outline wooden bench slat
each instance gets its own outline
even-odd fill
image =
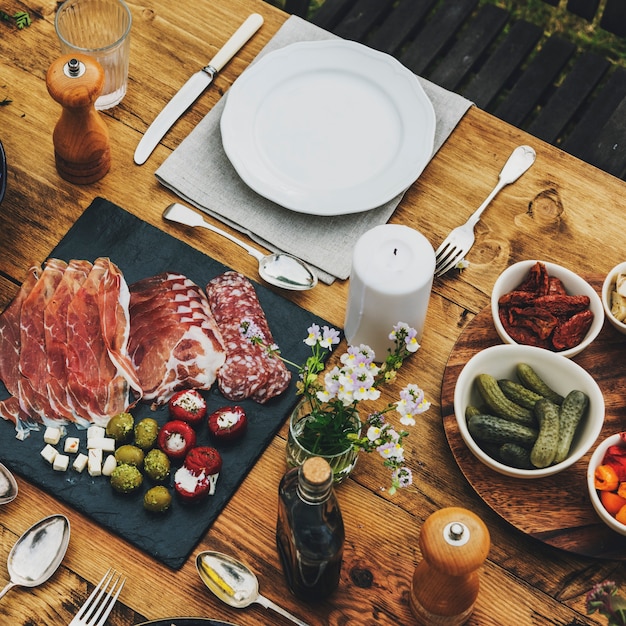
[[[612,147],[607,150],[604,146],[598,147],[601,135],[606,137],[608,133],[613,133],[611,144],[620,143],[619,151],[623,151],[626,146],[626,135],[622,126],[620,131],[619,108],[626,99],[626,69],[619,68],[611,74],[577,123],[575,127],[562,143],[561,147],[567,152],[616,175],[622,177],[626,168],[625,157],[619,158],[620,153]],[[613,158],[615,161],[614,165],[610,164]]]
[[[405,43],[413,38],[437,0],[400,0],[392,12],[379,27],[370,36],[365,43],[377,50],[396,56],[398,52]]]
[[[284,10],[289,13],[303,18],[307,17],[310,4],[310,0],[285,0]]]
[[[601,169],[623,179],[626,174],[626,99],[623,99],[603,129],[598,138],[592,145],[592,153],[589,157],[588,162],[593,164]]]
[[[626,37],[626,2],[623,0],[607,0],[599,25],[603,29],[620,37]]]
[[[567,5],[567,10],[574,14],[579,16],[591,22],[595,17],[599,4],[599,0],[568,0]]]
[[[326,0],[320,7],[312,18],[311,22],[333,33],[334,30],[341,20],[350,10],[355,0]]]
[[[540,39],[542,35],[542,29],[535,25],[523,20],[517,20],[512,26],[506,37],[497,47],[488,59],[465,88],[461,89],[461,93],[481,108],[488,109],[489,104],[493,101],[516,70],[520,67],[524,60]]]
[[[429,75],[429,79],[441,86],[453,91],[462,83],[476,63],[500,33],[509,19],[509,12],[490,3],[482,7],[469,25],[461,32],[460,37],[448,53]]]
[[[394,0],[359,0],[345,16],[335,30],[335,34],[345,39],[349,39],[355,41],[361,41],[373,29],[376,24],[380,22],[383,16],[391,10]]]
[[[458,30],[478,4],[478,0],[445,0],[432,17],[400,56],[400,61],[415,73],[423,76],[427,67],[439,56],[441,51],[455,35]]]
[[[537,117],[530,125],[528,129],[534,135],[550,143],[554,143],[560,134],[580,108],[607,71],[609,64],[607,60],[594,53],[585,53],[578,58],[563,82],[550,99],[542,108]]]
[[[556,36],[551,36],[545,43],[521,75],[507,95],[494,111],[494,115],[515,126],[520,127],[543,98],[577,48],[573,43]]]

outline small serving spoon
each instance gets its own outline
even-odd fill
[[[61,562],[66,552],[69,541],[70,531],[69,519],[62,515],[54,515],[41,520],[29,528],[15,543],[8,556],[7,567],[11,581],[0,591],[0,599],[14,586],[33,587],[40,585],[54,574]]]
[[[244,608],[252,604],[257,603],[276,612],[300,626],[308,626],[307,624],[263,596],[259,592],[258,580],[254,573],[243,563],[225,554],[211,551],[205,551],[198,554],[196,558],[196,566],[201,579],[210,591],[226,604],[236,608]]]
[[[14,500],[18,493],[18,486],[15,478],[11,472],[0,462],[0,505],[4,505]]]
[[[232,235],[210,224],[197,212],[179,203],[173,203],[164,210],[163,217],[167,220],[193,227],[203,227],[228,239],[243,248],[252,256],[259,261],[259,274],[261,278],[270,284],[286,289],[300,291],[311,289],[316,286],[318,280],[317,276],[309,266],[298,258],[286,253],[276,253],[265,255]]]

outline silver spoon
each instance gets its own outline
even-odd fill
[[[210,591],[226,604],[236,608],[244,608],[253,603],[257,603],[276,612],[300,626],[308,626],[307,624],[263,596],[259,592],[258,580],[253,572],[241,562],[225,554],[211,551],[205,551],[198,554],[196,558],[196,566],[201,579]]]
[[[54,574],[61,562],[66,552],[69,541],[70,531],[69,519],[62,515],[54,515],[41,520],[29,528],[17,541],[9,553],[7,567],[10,577],[10,581],[0,592],[0,599],[14,586],[33,587],[40,585]]]
[[[18,485],[12,473],[0,462],[0,505],[6,504],[12,501],[16,498],[18,491]]]
[[[286,289],[299,291],[311,289],[316,286],[318,280],[317,276],[309,266],[298,258],[286,253],[276,253],[265,255],[237,238],[205,221],[199,213],[179,203],[173,203],[164,210],[163,217],[168,220],[193,227],[203,227],[228,239],[243,248],[252,256],[259,261],[259,274],[263,280],[273,285]]]

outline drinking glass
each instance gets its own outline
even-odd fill
[[[130,41],[130,32],[132,21],[131,12],[123,0],[66,0],[57,11],[55,18],[55,28],[60,42],[62,54],[85,54],[97,60],[103,68],[105,76],[104,88],[95,103],[95,109],[102,110],[110,108],[118,104],[126,94],[129,61]]]

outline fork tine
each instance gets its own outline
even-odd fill
[[[464,255],[462,250],[457,249],[454,255],[446,259],[445,263],[443,263],[436,267],[435,276],[438,277],[444,274],[456,266],[457,263],[463,259]]]
[[[112,610],[118,598],[125,583],[126,578],[122,578],[121,574],[118,575],[102,604],[98,613],[93,619],[98,621],[94,621],[93,626],[104,626],[105,622]]]
[[[71,623],[80,626],[103,626],[113,607],[125,583],[125,579],[114,570],[110,568],[106,573],[81,607]],[[109,584],[113,581],[114,582],[109,590]],[[116,575],[118,577],[113,580]]]
[[[105,584],[106,577],[112,577],[111,569],[109,569],[92,592],[76,614],[75,619],[88,619],[93,611],[93,607],[96,605],[108,584],[108,579]]]

